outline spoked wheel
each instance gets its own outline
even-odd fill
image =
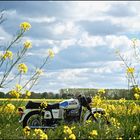
[[[35,114],[31,116],[27,121],[27,126],[29,126],[31,128],[41,127],[42,125],[41,118],[40,120],[40,115],[39,114]]]
[[[51,125],[53,123],[48,120],[48,124],[49,123],[51,124],[49,125],[45,123],[44,118],[43,120],[42,116],[39,111],[34,111],[32,112],[31,112],[24,118],[23,123],[23,128],[27,126],[28,126],[33,129],[37,128],[44,129],[50,128],[54,128],[58,125]]]
[[[29,126],[31,128],[41,128],[42,126],[42,120],[39,112],[33,112],[29,113],[24,119],[23,122],[23,129],[25,126]]]
[[[106,118],[102,112],[97,112],[97,114],[95,113],[92,114],[94,115],[90,114],[89,115],[87,118],[87,120],[91,120],[91,122],[102,124],[110,124],[110,123],[107,118],[107,116]]]

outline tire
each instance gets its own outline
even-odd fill
[[[31,124],[30,123],[32,123],[33,126],[39,126],[39,122],[41,126],[41,120],[37,120],[37,116],[39,118],[42,119],[40,118],[41,116],[40,116],[40,112],[39,111],[34,111],[29,113],[30,113],[25,116],[24,120],[23,120],[23,128],[25,128],[27,126],[31,127]],[[36,117],[36,120],[35,120],[35,118],[32,117]],[[37,125],[37,121],[38,121],[38,125]],[[32,122],[29,122],[29,121],[32,121]],[[32,118],[33,120],[31,120]],[[33,123],[35,124],[33,125]],[[34,121],[34,122],[33,121]],[[36,122],[35,121],[36,121]],[[36,125],[35,125],[36,124]]]
[[[98,122],[102,121],[102,123],[109,124],[110,124],[110,123],[107,118],[103,116],[104,112],[98,111],[96,112],[94,112],[93,115],[96,114],[94,113],[99,113],[100,114],[100,118],[96,119],[95,117],[92,117],[92,114],[90,114],[88,115],[86,120],[88,120],[92,119],[93,122],[100,123]]]

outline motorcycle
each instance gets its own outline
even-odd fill
[[[81,122],[82,114],[85,115],[84,116],[83,121],[85,122],[92,119],[94,122],[98,122],[98,121],[94,115],[95,113],[99,113],[102,117],[104,116],[105,112],[102,108],[91,108],[90,103],[91,105],[92,100],[91,97],[87,97],[80,95],[78,97],[69,99],[63,101],[58,103],[48,104],[46,107],[42,108],[41,103],[42,102],[36,102],[30,101],[26,104],[25,108],[27,109],[23,110],[22,108],[18,108],[18,110],[21,116],[21,118],[18,122],[22,123],[23,127],[28,126],[31,128],[43,128],[41,129],[53,128],[57,127],[60,123],[62,121],[65,123]],[[83,113],[83,108],[84,106],[87,110],[84,114]],[[107,119],[104,120],[106,121],[104,122],[109,123]]]

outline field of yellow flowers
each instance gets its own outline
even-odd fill
[[[22,128],[22,126],[18,121],[20,117],[19,117],[17,109],[20,106],[24,107],[24,106],[28,100],[20,99],[14,99],[13,101],[9,99],[1,100],[0,109],[0,119],[1,117],[0,126],[0,138],[5,139],[59,139],[111,139],[140,139],[140,102],[131,100],[132,101],[128,101],[124,99],[116,100],[112,101],[106,100],[104,96],[98,94],[93,98],[92,105],[94,107],[101,107],[105,109],[106,113],[105,115],[107,116],[111,123],[110,125],[103,124],[97,123],[90,121],[85,122],[87,123],[80,122],[82,123],[77,123],[69,125],[63,124],[54,129],[48,129],[44,131],[40,129],[36,129],[32,130],[28,127]],[[58,102],[62,99],[58,100],[48,99],[47,102]],[[96,114],[95,113],[96,117],[100,117],[100,115]],[[5,104],[5,106],[2,105]]]

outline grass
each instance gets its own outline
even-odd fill
[[[103,125],[99,123],[85,123],[87,124],[79,123],[81,124],[77,123],[72,124],[69,126],[71,129],[73,134],[79,139],[122,139],[127,139],[131,138],[132,139],[137,138],[135,139],[140,139],[140,111],[139,101],[135,102],[135,101],[127,101],[124,103],[119,103],[119,101],[109,100],[110,101],[107,100],[105,104],[102,103],[103,107],[105,105],[109,107],[113,105],[115,109],[112,109],[108,108],[109,115],[110,121],[113,123],[109,126],[107,125]],[[17,112],[9,114],[5,114],[4,112],[1,112],[0,117],[1,121],[0,122],[0,139],[20,139],[33,138],[33,136],[34,130],[31,130],[31,134],[27,137],[24,135],[23,130],[21,124],[18,123],[19,117],[17,113]],[[62,139],[70,137],[69,136],[69,135],[64,133],[63,131],[66,124],[61,124],[60,126],[53,130],[54,129],[47,129],[45,132],[48,136],[49,139]],[[13,99],[15,100],[10,100],[10,104],[11,102],[17,107],[25,105],[28,100],[27,99],[22,102],[20,101],[22,100],[17,100]],[[47,99],[48,102],[57,102],[62,100],[51,99]],[[1,99],[0,103],[3,104],[9,103],[9,100],[3,100]],[[93,131],[92,130],[96,130],[98,134],[96,136],[89,134]],[[40,100],[33,99],[34,102],[35,101],[44,101],[39,99]],[[136,103],[136,106],[132,104]],[[72,127],[76,127],[73,130]],[[130,110],[130,106],[131,108],[133,110]],[[32,99],[28,99],[31,100],[33,100]]]

